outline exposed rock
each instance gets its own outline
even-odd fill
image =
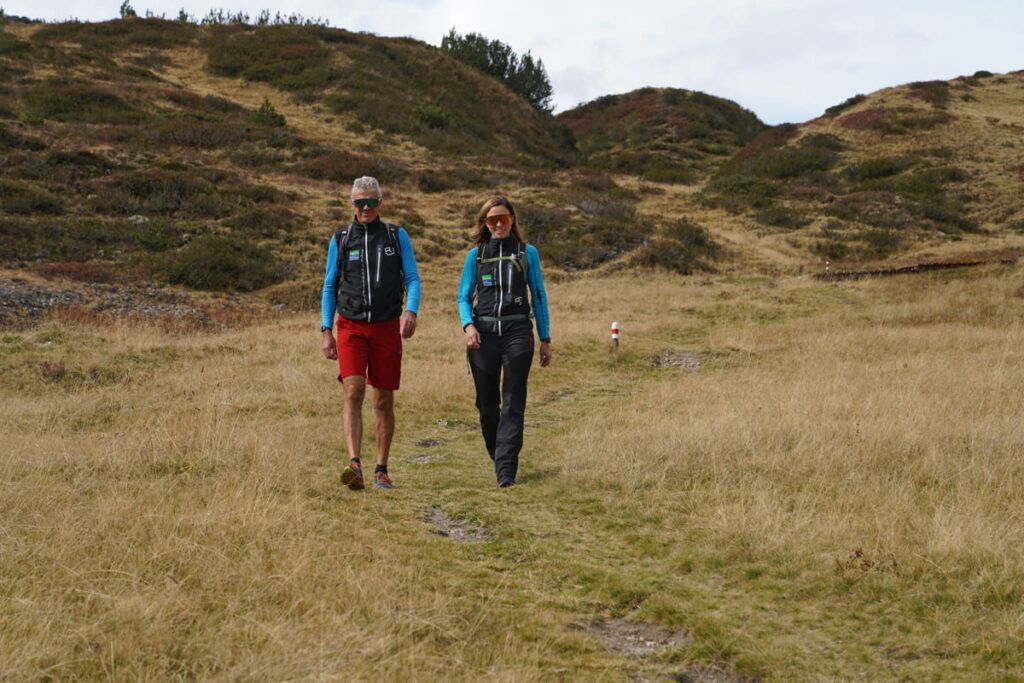
[[[436,507],[429,510],[424,517],[424,521],[430,525],[436,533],[461,543],[472,543],[485,541],[492,538],[492,534],[484,525],[468,520],[460,518],[452,518],[441,509]]]

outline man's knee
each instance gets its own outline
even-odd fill
[[[348,379],[344,382],[345,396],[345,400],[350,403],[361,405],[365,396],[365,379],[353,377]]]
[[[374,393],[374,405],[375,409],[378,413],[393,414],[394,402],[394,391],[376,389]]]

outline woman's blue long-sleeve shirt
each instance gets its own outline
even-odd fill
[[[399,226],[396,231],[400,251],[406,294],[405,309],[417,314],[421,296],[421,282],[411,241],[405,229]],[[337,240],[332,237],[329,244],[321,304],[322,320],[322,327],[333,328],[337,304],[336,293],[338,274],[338,247]]]
[[[531,309],[536,320],[538,336],[541,341],[550,341],[550,321],[546,295],[538,252],[534,246],[528,244],[526,248],[528,269],[527,280],[531,295]],[[463,328],[473,322],[473,302],[477,281],[477,247],[473,247],[467,254],[459,287],[458,298],[460,320]]]

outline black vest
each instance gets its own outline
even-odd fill
[[[404,278],[397,227],[378,220],[366,226],[354,221],[348,227],[337,230],[334,237],[338,247],[338,281],[336,287],[337,310],[342,317],[351,320],[370,322],[380,322],[400,317],[402,312],[404,289]]]
[[[532,328],[528,294],[526,245],[510,236],[502,240],[490,240],[477,248],[477,262],[476,303],[474,307],[474,324],[482,334],[502,334],[525,328]]]

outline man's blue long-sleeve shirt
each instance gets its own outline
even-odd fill
[[[405,309],[417,314],[421,296],[421,282],[411,241],[404,228],[399,227],[396,231],[400,249],[406,294]],[[338,276],[338,249],[337,240],[332,236],[329,244],[321,304],[322,327],[333,328],[337,304],[336,291]]]
[[[529,243],[526,247],[528,269],[527,281],[531,294],[531,308],[536,320],[538,337],[542,341],[550,341],[550,321],[538,250]],[[473,247],[467,254],[459,288],[458,297],[460,320],[463,328],[473,322],[473,300],[477,283],[477,247]]]

